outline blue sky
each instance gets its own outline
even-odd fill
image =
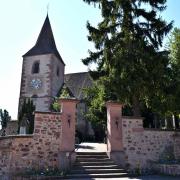
[[[0,4],[1,8],[0,13],[0,20],[1,24],[0,33],[0,108],[8,110],[13,119],[17,119],[17,114],[19,93],[21,73],[22,63],[22,55],[28,51],[35,43],[47,13],[47,5],[49,2],[49,17],[58,49],[66,65],[66,73],[74,72],[87,71],[87,67],[82,64],[81,59],[87,56],[87,52],[89,48],[92,50],[93,46],[87,39],[88,31],[87,33],[86,25],[87,19],[95,26],[100,20],[100,12],[98,8],[93,8],[93,6],[89,6],[82,1],[84,0],[18,0],[14,1],[10,0],[0,0]],[[167,21],[174,20],[174,24],[176,27],[180,27],[180,13],[179,15],[180,0],[167,0],[168,9],[162,15]]]

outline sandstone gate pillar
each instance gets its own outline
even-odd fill
[[[62,113],[61,118],[61,126],[62,130],[61,132],[60,149],[60,157],[62,165],[59,165],[65,169],[69,169],[72,164],[75,160],[75,151],[74,153],[75,147],[75,131],[76,109],[76,105],[78,102],[78,100],[74,99],[60,99],[58,103],[60,104]]]
[[[117,103],[113,102],[108,102],[106,103],[107,111],[107,153],[110,158],[120,165],[124,166],[124,160],[123,143],[122,124],[122,104]]]

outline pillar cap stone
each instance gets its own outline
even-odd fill
[[[79,100],[78,100],[75,98],[62,98],[58,99],[58,102],[73,102],[77,104],[78,102],[79,104]]]
[[[59,115],[60,113],[61,112],[56,112],[48,111],[46,112],[38,111],[33,112],[37,115],[38,114],[46,114],[55,115]]]
[[[111,106],[115,107],[114,106],[120,107],[118,106],[122,107],[124,105],[122,103],[115,101],[107,101],[105,105],[106,105],[106,107]]]

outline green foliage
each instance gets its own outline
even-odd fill
[[[178,28],[174,28],[173,33],[172,31],[171,37],[169,41],[169,45],[170,55],[171,64],[174,65],[180,66],[180,29]]]
[[[58,102],[56,98],[53,103],[52,103],[50,107],[51,111],[56,112],[60,112],[61,108],[59,103]]]
[[[59,92],[57,96],[59,96],[55,98],[54,101],[50,106],[51,111],[58,112],[60,112],[61,108],[60,104],[58,103],[57,99],[62,98],[72,98],[72,95],[69,89],[64,85],[60,91]]]
[[[8,120],[9,122],[11,120],[11,116],[9,116],[9,114],[7,110],[6,109],[4,110],[0,109],[0,117],[1,125],[3,129],[7,127]]]
[[[168,67],[168,59],[165,52],[159,52],[159,49],[162,45],[164,36],[169,32],[172,27],[172,22],[168,24],[159,16],[159,13],[164,10],[166,1],[156,0],[148,0],[146,1],[140,0],[118,1],[114,0],[110,1],[106,0],[85,0],[83,1],[89,4],[98,4],[100,8],[102,16],[102,20],[96,28],[87,23],[87,27],[89,31],[88,40],[94,43],[96,50],[96,52],[89,51],[89,57],[88,57],[82,61],[86,66],[94,62],[97,66],[96,71],[91,72],[92,78],[100,80],[97,85],[104,89],[103,91],[108,91],[106,99],[112,98],[124,103],[125,105],[132,106],[134,115],[140,115],[141,104],[145,104],[150,107],[153,104],[151,100],[152,97],[160,98],[162,92],[161,91],[162,86],[165,86],[166,78],[164,75]]]
[[[24,101],[20,110],[18,117],[18,132],[20,129],[21,123],[26,123],[28,124],[26,128],[27,128],[27,133],[32,134],[33,134],[34,128],[34,115],[35,107],[32,100],[30,99],[24,99]],[[25,122],[22,121],[27,121]]]
[[[170,82],[166,92],[168,96],[168,97],[167,101],[171,108],[170,107],[170,111],[176,114],[180,114],[180,29],[176,28],[175,28],[171,35],[171,37],[169,43],[169,47],[170,55],[169,53],[170,63],[170,70],[169,80]]]
[[[64,87],[62,88],[60,94],[60,98],[71,98],[72,96],[69,90],[66,86],[62,86]]]
[[[94,130],[95,134],[96,141],[103,141],[105,136],[106,124],[106,118],[107,120],[106,113],[105,102],[106,96],[104,90],[105,89],[100,86],[97,86],[95,83],[94,86],[91,88],[85,89],[84,91],[85,97],[84,99],[86,103],[88,108],[88,112],[85,115],[87,119],[88,120],[90,121]]]
[[[173,32],[172,32],[168,43],[169,59],[167,71],[163,74],[166,79],[166,84],[161,86],[161,92],[160,96],[156,97],[158,96],[152,98],[153,106],[155,107],[156,105],[156,111],[157,111],[162,115],[166,117],[167,122],[167,126],[172,128],[172,119],[172,115],[174,115],[176,128],[179,128],[179,124],[180,104],[180,29],[176,28],[174,28]]]
[[[139,176],[142,174],[141,170],[141,166],[140,162],[138,162],[135,169],[135,174]]]
[[[151,107],[154,109],[152,110],[158,112],[161,116],[165,117],[167,122],[167,128],[172,128],[172,115],[176,116],[175,117],[175,120],[176,128],[179,128],[179,124],[180,104],[180,52],[180,29],[176,28],[172,31],[168,44],[168,48],[169,54],[168,59],[168,63],[167,67],[163,73],[164,75],[164,80],[162,79],[160,92],[159,90],[157,96],[152,96],[151,101]]]
[[[61,90],[60,88],[60,91],[59,91],[57,96],[59,96],[55,98],[54,101],[50,106],[51,111],[58,112],[60,112],[61,108],[60,104],[58,103],[57,99],[62,98],[72,98],[73,97],[72,94],[68,88],[68,86],[67,88],[64,84]]]

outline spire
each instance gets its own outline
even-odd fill
[[[31,48],[28,52],[23,55],[23,57],[37,55],[50,54],[50,53],[54,54],[64,63],[57,49],[54,38],[52,30],[49,19],[48,14],[47,15],[45,21],[43,25],[40,33],[36,43],[33,48]]]

